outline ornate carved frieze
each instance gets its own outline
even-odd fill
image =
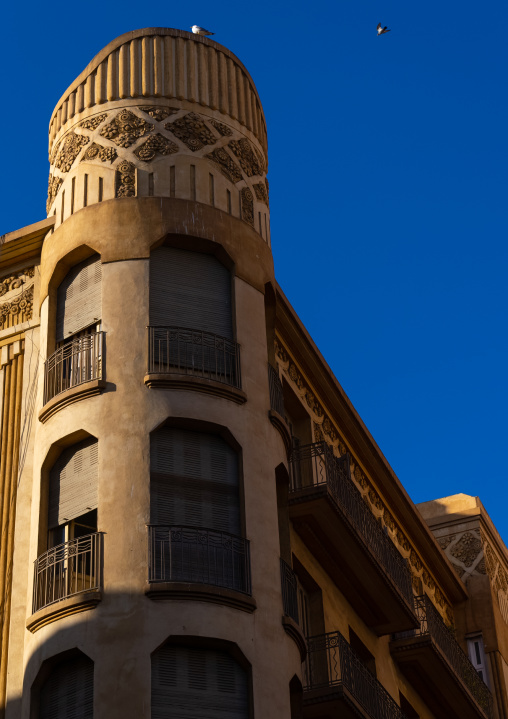
[[[46,209],[47,213],[48,213],[58,192],[60,188],[63,183],[62,179],[56,176],[50,174],[48,182],[48,193],[46,205]]]
[[[238,159],[241,167],[248,177],[251,177],[255,175],[262,175],[264,172],[264,163],[261,156],[251,144],[247,138],[242,138],[238,140],[231,140],[228,145]]]
[[[83,146],[89,143],[90,139],[86,136],[77,134],[74,132],[70,132],[64,139],[57,157],[54,163],[55,167],[62,172],[68,172],[72,166]]]
[[[1,297],[23,286],[26,282],[28,278],[34,278],[34,268],[30,267],[0,279],[0,297]]]
[[[224,148],[218,148],[209,153],[204,156],[215,164],[221,172],[228,180],[234,184],[242,180],[243,178],[241,171]]]
[[[84,120],[80,123],[77,127],[87,129],[93,131],[107,118],[107,113],[104,113]]]
[[[136,192],[135,185],[135,165],[127,160],[123,160],[116,168],[115,179],[115,194],[117,198],[135,196]]]
[[[113,120],[102,128],[100,132],[101,136],[114,142],[117,146],[127,148],[131,146],[137,139],[144,136],[153,130],[154,125],[139,117],[127,109],[122,109]]]
[[[383,500],[361,468],[355,456],[312,391],[308,388],[307,383],[287,351],[277,340],[275,346],[276,356],[286,378],[293,387],[295,392],[307,406],[313,420],[314,440],[319,441],[323,438],[339,456],[349,453],[351,476],[372,512],[387,529],[392,540],[402,555],[409,560],[414,587],[420,586],[423,581],[427,592],[444,618],[449,624],[453,623],[452,611],[443,594],[426,568],[421,558],[410,542],[402,529],[397,523]]]
[[[465,532],[455,544],[450,548],[450,553],[453,557],[461,562],[468,568],[472,566],[480,553],[482,552],[482,544],[480,539],[471,532]]]
[[[253,187],[256,197],[258,201],[262,202],[268,206],[268,196],[266,186],[264,183],[254,183]]]
[[[0,303],[0,329],[13,326],[32,319],[33,305],[33,284],[30,287],[23,291],[9,302]]]
[[[138,110],[139,109],[151,117],[158,122],[165,120],[168,117],[179,112],[179,108],[174,108],[167,106],[138,106]]]
[[[210,122],[220,135],[224,137],[228,137],[233,135],[233,130],[225,124],[218,121],[214,119],[209,119]]]
[[[215,144],[217,140],[199,115],[191,112],[184,116],[165,125],[165,129],[169,130],[189,148],[193,152],[201,149],[207,145],[211,145]]]
[[[241,215],[243,220],[248,223],[254,226],[254,213],[253,196],[252,192],[249,187],[245,187],[241,189]]]
[[[101,162],[105,162],[109,161],[111,163],[119,156],[115,148],[102,146],[96,143],[92,143],[85,151],[81,159],[81,162],[86,161],[100,160]]]
[[[178,146],[173,142],[159,133],[151,135],[146,141],[134,150],[134,154],[141,160],[145,162],[150,162],[155,158],[157,154],[166,155],[177,153],[179,150]]]

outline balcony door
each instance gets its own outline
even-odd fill
[[[153,432],[151,439],[151,480],[152,570],[155,574],[155,580],[200,582],[240,589],[245,579],[243,546],[241,536],[238,457],[236,451],[218,435],[168,427]]]

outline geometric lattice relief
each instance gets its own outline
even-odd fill
[[[218,131],[221,136],[225,137],[232,136],[233,132],[231,128],[224,124],[214,119],[210,119],[210,122],[214,128]]]
[[[81,162],[85,161],[100,160],[101,162],[105,162],[109,161],[111,163],[117,158],[118,154],[115,148],[109,147],[105,147],[95,143],[92,143],[86,150],[81,158]]]
[[[127,160],[123,160],[116,168],[115,196],[118,198],[135,196],[136,191],[135,188],[135,165]]]
[[[202,148],[206,145],[213,145],[217,141],[200,116],[191,112],[176,120],[166,124],[164,128],[170,131],[187,146],[190,150],[194,152]]]
[[[241,216],[244,221],[254,226],[254,217],[253,196],[252,192],[249,187],[245,187],[241,189]]]
[[[86,129],[93,131],[107,118],[107,113],[104,113],[91,118],[86,119],[79,123],[78,127]]]
[[[54,163],[56,168],[63,172],[68,172],[71,168],[82,147],[90,142],[89,137],[71,132],[65,138],[62,144],[61,149]]]
[[[215,164],[223,175],[231,182],[234,184],[242,180],[243,178],[241,171],[229,155],[224,148],[218,148],[209,153],[204,156]]]
[[[457,542],[450,548],[450,553],[453,557],[461,562],[468,568],[472,566],[482,550],[482,543],[480,539],[475,536],[470,532],[465,532]]]
[[[234,153],[238,159],[243,171],[250,177],[254,175],[262,175],[264,172],[264,164],[263,160],[259,154],[249,142],[246,138],[241,138],[243,139],[230,141],[228,146]]]
[[[48,215],[52,204],[60,188],[63,183],[62,179],[56,176],[50,174],[48,182],[48,192],[46,206],[46,211]]]
[[[145,162],[149,162],[155,158],[157,154],[165,156],[171,154],[177,153],[179,149],[177,145],[162,135],[158,133],[151,136],[142,144],[134,150],[134,154],[141,160]]]
[[[268,197],[266,185],[263,183],[255,183],[253,186],[256,196],[257,200],[264,203],[266,205],[268,205]]]
[[[22,323],[32,319],[33,307],[33,282],[29,284],[34,275],[34,268],[32,267],[10,275],[0,279],[0,296],[3,300],[0,304],[0,329],[5,329]]]
[[[137,106],[140,110],[147,114],[155,120],[159,122],[164,120],[168,117],[179,112],[179,108],[174,108],[167,106]]]
[[[102,128],[100,132],[101,136],[114,142],[117,146],[127,148],[131,146],[136,140],[152,131],[154,126],[125,108],[119,112],[113,120]]]

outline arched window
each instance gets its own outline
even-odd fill
[[[240,387],[239,349],[234,339],[232,310],[231,273],[214,255],[163,246],[152,251],[150,262],[150,290],[149,373],[189,374]]]
[[[180,581],[212,584],[250,593],[248,542],[242,538],[240,503],[238,454],[220,435],[172,427],[164,427],[151,434],[151,567],[151,581]]]
[[[227,652],[213,649],[166,644],[152,655],[151,719],[249,719],[249,710],[248,672]]]
[[[102,313],[101,296],[101,281],[102,277],[100,256],[96,254],[72,268],[68,273],[58,288],[57,297],[56,340],[62,342],[85,330],[91,331],[100,322]]]
[[[94,666],[92,660],[84,656],[79,656],[56,664],[40,688],[38,719],[93,719],[93,682]]]

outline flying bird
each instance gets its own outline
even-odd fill
[[[381,24],[382,23],[378,23],[377,28],[377,32],[378,36],[385,33],[390,32],[390,29],[386,28],[388,27],[386,26],[383,28]]]
[[[193,33],[198,35],[207,36],[214,35],[214,33],[207,30],[199,26],[195,25],[193,25],[191,29]]]

